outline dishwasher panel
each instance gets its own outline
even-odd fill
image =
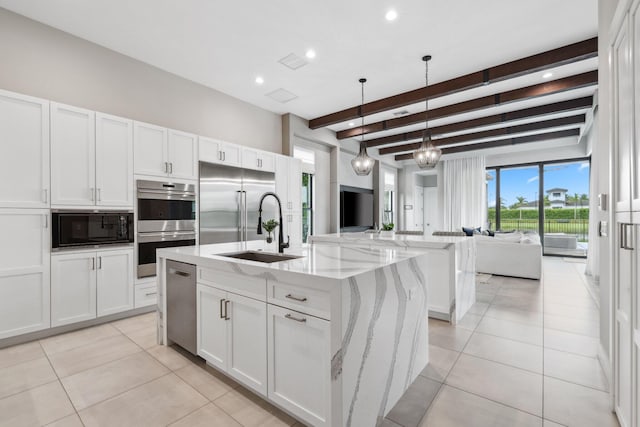
[[[166,315],[167,321],[167,338],[187,350],[193,354],[197,354],[196,324],[196,267],[195,265],[168,260],[166,262],[166,297],[167,311]]]

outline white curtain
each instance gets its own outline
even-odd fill
[[[462,227],[476,228],[485,226],[487,210],[486,189],[486,164],[484,156],[450,160],[443,161],[444,216],[444,231],[462,231]]]
[[[598,199],[597,195],[598,191],[598,187],[597,178],[599,173],[598,166],[598,161],[591,162],[590,175],[589,213],[588,240],[588,246],[585,273],[599,280],[599,265],[600,261],[598,229],[599,216]],[[592,127],[592,132],[595,130]]]

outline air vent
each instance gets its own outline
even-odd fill
[[[278,62],[292,70],[296,70],[308,64],[308,62],[303,58],[299,56],[294,53],[292,53],[281,59]]]
[[[399,111],[393,112],[393,115],[397,117],[402,116],[408,115],[409,113],[409,111],[407,110],[403,110]]]
[[[297,98],[298,96],[292,93],[291,92],[281,88],[266,94],[265,96],[269,97],[278,102],[282,103],[286,103],[292,100]]]

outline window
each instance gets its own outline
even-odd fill
[[[384,196],[383,213],[382,224],[390,224],[394,223],[394,202],[395,174],[386,172],[384,174]]]
[[[302,195],[301,199],[302,203],[302,241],[306,244],[308,236],[313,234],[313,174],[307,173],[302,173]]]

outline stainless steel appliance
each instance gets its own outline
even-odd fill
[[[258,240],[263,238],[257,234],[258,216],[260,197],[265,193],[275,191],[275,177],[274,173],[232,167],[221,165],[200,162],[200,177],[199,222],[200,244],[220,243],[241,241]],[[267,199],[263,205],[263,218],[267,220],[272,218],[277,219],[277,210],[274,199]]]
[[[171,260],[166,260],[166,297],[167,305],[166,309],[167,327],[167,336],[169,340],[179,345],[193,354],[197,354],[196,327],[196,266]]]
[[[94,248],[115,245],[132,245],[134,241],[134,228],[133,213],[128,211],[68,210],[52,210],[51,218],[52,222],[52,251],[57,251],[65,249]]]
[[[137,278],[156,276],[156,250],[162,248],[195,245],[195,207],[196,193],[194,184],[184,184],[164,182],[137,180],[137,204],[138,208],[137,235]]]

